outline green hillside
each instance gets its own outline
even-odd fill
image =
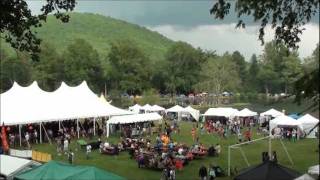
[[[99,53],[103,57],[105,57],[110,47],[110,43],[116,40],[123,39],[128,39],[134,41],[141,48],[155,61],[163,58],[166,51],[173,42],[160,34],[156,32],[151,31],[146,28],[120,20],[100,15],[87,13],[70,13],[71,17],[69,23],[62,23],[57,20],[53,16],[49,16],[47,22],[41,28],[37,28],[38,35],[42,40],[54,45],[59,51],[63,51],[63,49],[75,39],[80,38],[84,39],[90,43]]]

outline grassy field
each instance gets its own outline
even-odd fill
[[[86,160],[84,150],[80,150],[73,140],[71,146],[75,153],[75,164],[82,165],[90,165],[98,167],[117,174],[131,180],[153,180],[160,179],[161,172],[148,169],[138,168],[137,163],[129,158],[128,152],[121,152],[119,156],[101,155],[98,150],[93,151],[91,155],[91,159]],[[279,140],[272,140],[272,150],[277,151],[279,163],[297,170],[302,173],[307,171],[308,167],[319,163],[319,155],[316,151],[318,147],[318,139],[304,139],[294,142],[283,141],[294,163],[292,167]],[[199,167],[203,164],[207,166],[212,163],[220,166],[225,170],[227,167],[227,150],[229,145],[235,144],[237,140],[235,136],[230,136],[223,140],[216,135],[203,134],[205,135],[200,135],[200,142],[204,143],[207,147],[212,144],[220,143],[222,147],[222,152],[220,157],[208,157],[191,161],[183,170],[177,172],[177,179],[189,179],[191,180],[198,179],[197,175]],[[269,150],[267,140],[263,140],[252,144],[242,146],[242,149],[246,155],[251,166],[261,162],[261,152]],[[183,142],[191,145],[192,143],[191,133],[192,123],[185,122],[181,122],[181,130],[180,134],[173,134],[173,139],[179,142]],[[53,159],[60,161],[67,161],[67,157],[63,155],[61,156],[57,156],[55,144],[41,144],[33,146],[33,149],[53,154]],[[238,169],[246,168],[247,166],[239,150],[231,150],[231,160],[232,168],[236,167]],[[118,136],[113,136],[107,139],[112,142],[117,142],[119,138]],[[254,138],[262,137],[254,133]],[[225,177],[219,179],[230,179],[233,177]],[[152,139],[154,142],[155,138],[153,135]]]

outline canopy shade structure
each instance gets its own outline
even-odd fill
[[[300,173],[296,171],[283,166],[274,162],[268,161],[263,163],[249,168],[242,171],[236,176],[235,176],[234,180],[273,180],[277,179],[286,180],[291,180],[300,176]]]
[[[187,106],[189,107],[184,108],[185,111],[191,114],[192,117],[197,121],[199,121],[200,113],[200,111],[191,107],[192,106]]]
[[[178,105],[176,105],[166,110],[166,112],[175,112],[176,113],[185,112],[185,109],[182,107]]]
[[[107,106],[90,90],[86,82],[84,80],[79,86],[71,87],[62,82],[60,87],[56,90],[52,92],[48,92],[41,90],[35,80],[30,86],[22,87],[16,83],[14,83],[12,88],[6,92],[2,93],[0,96],[1,105],[0,122],[6,125],[13,125],[34,123],[55,121],[62,120],[66,120],[84,118],[91,118],[109,116],[117,114],[118,116],[120,112],[115,112],[115,109]]]
[[[202,115],[205,116],[217,116],[229,118],[233,116],[239,112],[238,110],[233,108],[227,107],[220,107],[218,108],[210,108]]]
[[[51,161],[47,163],[29,171],[23,173],[16,176],[15,175],[15,179],[20,180],[53,180],[51,179],[58,180],[71,180],[75,179],[80,180],[102,180],[107,179],[118,180],[122,180],[126,179],[117,175],[97,168],[89,166],[76,166],[63,163],[55,161]]]
[[[279,116],[269,122],[270,131],[275,128],[279,126],[298,127],[302,130],[303,130],[303,128],[302,123],[288,116],[284,115],[280,116]]]
[[[162,107],[158,105],[153,105],[151,109],[152,109],[152,111],[156,112],[165,111],[165,108]]]
[[[148,104],[145,105],[140,108],[140,109],[145,111],[146,112],[151,112],[152,110],[152,106]]]
[[[318,125],[319,121],[320,120],[314,117],[309,114],[307,114],[303,116],[297,120],[297,121],[301,122],[305,133],[307,134],[307,138],[316,138],[315,132],[317,131],[317,128],[313,128]]]
[[[248,117],[257,116],[258,115],[257,112],[254,112],[246,108],[245,108],[240,111],[234,114],[234,116],[241,117]]]
[[[129,110],[134,112],[139,113],[141,108],[143,107],[138,104],[133,105],[135,106],[131,106],[130,105]]]
[[[13,176],[13,175],[26,168],[26,167],[35,164],[33,165],[39,164],[33,161],[21,158],[5,155],[0,155],[0,174],[3,175],[8,178]]]
[[[101,94],[100,99],[106,107],[106,111],[108,111],[109,116],[115,116],[124,115],[135,114],[135,112],[133,112],[119,108],[112,105],[105,99],[104,95],[102,95]]]
[[[275,117],[279,116],[284,115],[283,113],[272,108],[272,109],[269,110],[259,114],[261,115],[259,116],[270,116]]]
[[[125,124],[141,122],[153,121],[162,120],[162,116],[161,116],[157,113],[146,113],[142,114],[137,114],[129,115],[119,116],[115,116],[111,118],[107,121],[107,138],[109,135],[109,128],[110,124]]]

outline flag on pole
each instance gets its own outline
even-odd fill
[[[9,146],[7,140],[6,130],[4,124],[4,122],[1,129],[1,137],[3,150],[6,152],[9,150]]]

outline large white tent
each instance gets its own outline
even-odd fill
[[[270,132],[275,128],[280,126],[293,127],[297,127],[301,130],[303,130],[303,128],[302,123],[297,120],[294,119],[288,116],[284,115],[280,116],[279,116],[272,120],[271,119],[269,123],[270,131]]]
[[[246,108],[242,109],[242,110],[237,112],[237,113],[234,114],[234,116],[241,117],[248,117],[257,116],[258,115],[257,112],[252,111]]]
[[[284,115],[283,113],[279,111],[272,108],[272,109],[269,110],[259,114],[261,115],[259,116],[270,116],[275,117],[279,116]]]
[[[124,115],[135,114],[135,112],[130,111],[119,108],[112,105],[105,99],[104,95],[100,95],[100,99],[106,107],[106,111],[108,111],[109,116],[115,116]]]
[[[141,122],[153,121],[162,120],[162,117],[157,113],[146,113],[142,114],[135,114],[131,115],[117,116],[111,117],[107,122],[107,138],[109,135],[109,128],[110,124],[125,124]]]
[[[200,111],[195,109],[190,106],[189,106],[185,108],[182,107],[178,105],[176,105],[166,110],[167,114],[169,112],[177,113],[178,114],[178,118],[180,121],[181,116],[184,114],[189,114],[197,121],[199,120],[200,112]]]
[[[22,87],[16,83],[14,83],[12,88],[6,92],[0,95],[1,105],[0,124],[13,125],[43,122],[58,121],[71,119],[90,118],[109,116],[117,114],[117,116],[121,114],[116,113],[102,102],[89,88],[85,81],[75,87],[71,87],[62,82],[61,85],[58,89],[52,92],[46,92],[39,88],[37,82],[33,82],[30,86]]]
[[[304,132],[310,135],[306,136],[309,138],[316,138],[315,133],[317,130],[317,128],[313,128],[319,123],[319,119],[318,119],[314,117],[309,114],[307,114],[303,116],[297,120],[297,121],[301,122],[304,129]]]
[[[227,107],[221,107],[217,108],[210,108],[202,115],[207,116],[216,116],[229,118],[234,116],[235,114],[239,112],[238,110],[233,108]]]
[[[141,107],[141,111],[142,109],[145,113],[149,112],[152,112],[153,110],[151,105],[147,104],[145,104],[145,105]]]

